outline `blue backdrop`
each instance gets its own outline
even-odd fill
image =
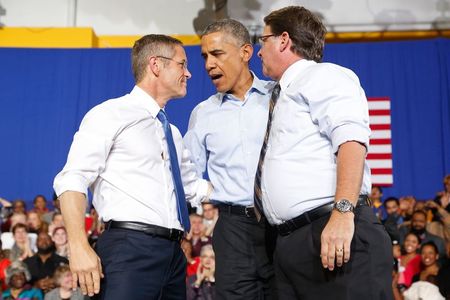
[[[53,177],[64,165],[73,135],[85,113],[95,105],[109,98],[120,96],[132,90],[133,84],[130,68],[130,49],[27,49],[1,48],[0,53],[0,197],[11,199],[22,198],[29,202],[39,192],[51,198]],[[450,173],[450,40],[444,39],[418,41],[335,44],[326,45],[325,59],[353,69],[359,76],[368,96],[390,96],[392,103],[392,127],[394,186],[385,189],[384,196],[414,195],[420,199],[431,198],[441,189],[443,176]],[[195,105],[215,91],[205,72],[199,46],[186,47],[192,79],[188,83],[188,95],[183,99],[172,100],[167,108],[172,121],[185,133],[190,112]],[[250,66],[261,77],[260,62],[256,52]]]

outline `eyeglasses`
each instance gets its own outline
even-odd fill
[[[261,44],[265,43],[268,38],[271,37],[276,36],[278,35],[273,34],[269,34],[267,35],[263,35],[258,37],[258,42]]]
[[[188,66],[188,62],[186,61],[184,61],[180,62],[168,57],[162,56],[157,56],[155,57],[165,59],[173,61],[181,66],[182,66],[183,69],[187,70]]]

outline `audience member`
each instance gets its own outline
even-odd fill
[[[421,272],[413,276],[413,282],[420,281],[427,281],[428,276],[432,275],[433,276],[437,276],[439,271],[439,267],[438,263],[439,255],[437,247],[433,242],[429,242],[422,244],[420,249],[421,261]]]
[[[51,237],[55,229],[60,227],[64,227],[64,223],[63,218],[61,213],[54,213],[52,217],[51,223],[49,224],[48,228],[48,232]]]
[[[50,236],[46,232],[42,232],[38,234],[37,243],[37,247],[38,251],[35,255],[24,260],[31,274],[31,282],[34,286],[39,288],[45,292],[47,292],[52,289],[55,288],[55,284],[52,278],[55,270],[59,266],[63,264],[68,264],[68,260],[65,258],[60,256],[55,253],[55,247],[52,241]]]
[[[446,175],[443,180],[444,187],[444,191],[438,193],[434,201],[442,207],[448,212],[450,213],[450,174],[448,175]]]
[[[10,215],[9,214],[7,219],[3,219],[3,221],[1,225],[1,230],[2,232],[6,232],[10,231],[14,224],[12,224],[12,219],[14,215],[25,215],[26,211],[26,205],[24,201],[19,199],[18,200],[14,200],[12,204],[12,211]],[[21,222],[22,223],[26,223],[26,215],[25,217],[25,221]]]
[[[445,243],[443,239],[437,236],[430,233],[426,230],[427,220],[427,215],[423,210],[418,210],[413,213],[410,226],[405,226],[400,228],[400,243],[402,243],[405,237],[408,232],[412,232],[418,235],[420,239],[421,243],[425,243],[429,241],[433,241],[439,250],[439,255],[443,261],[446,257],[446,248]]]
[[[33,246],[28,235],[28,230],[26,225],[21,223],[17,223],[12,229],[12,231],[14,242],[10,252],[10,260],[13,261],[19,260],[21,261],[29,257],[33,256],[33,249],[32,251]]]
[[[196,274],[188,278],[187,289],[187,300],[210,300],[215,299],[215,257],[212,245],[206,245],[201,248],[200,262]]]
[[[26,266],[23,262],[16,261],[9,266],[6,271],[6,280],[10,288],[9,288],[3,292],[2,297],[3,300],[43,300],[42,292],[38,289],[32,287],[28,283],[31,277],[29,272]]]
[[[382,200],[381,200],[383,195],[381,186],[377,186],[373,185],[371,189],[371,192],[369,196],[370,199],[372,204],[372,208],[376,217],[377,217],[380,222],[386,218],[386,212],[384,208]]]
[[[49,211],[47,207],[46,208],[47,203],[47,199],[42,195],[38,195],[34,197],[33,204],[34,206],[31,211],[33,211],[39,214],[40,217]]]
[[[218,219],[218,210],[213,204],[209,203],[204,203],[202,204],[203,214],[203,222],[205,230],[205,236],[212,237],[215,225]]]
[[[60,256],[67,258],[69,257],[68,239],[67,234],[65,227],[61,226],[63,227],[59,227],[55,228],[52,234],[52,240],[54,243],[56,250],[55,252]]]
[[[404,221],[409,221],[411,218],[414,211],[414,206],[416,201],[414,197],[410,196],[405,196],[407,197],[401,197],[399,200],[400,211],[400,215],[403,217]]]
[[[83,296],[80,287],[75,290],[72,289],[72,274],[68,265],[62,265],[56,269],[54,274],[53,279],[57,287],[49,292],[45,296],[45,300],[86,300],[91,299],[87,296]]]
[[[6,270],[11,264],[11,262],[2,248],[2,244],[0,239],[0,284],[1,290],[5,290],[7,288],[5,274]]]
[[[199,215],[194,213],[190,215],[191,228],[189,234],[188,233],[187,239],[191,241],[192,247],[192,256],[195,257],[200,256],[200,253],[201,249],[204,245],[211,244],[211,238],[206,236],[205,237],[205,232],[203,222],[203,218]]]
[[[414,233],[408,233],[403,244],[403,250],[404,254],[400,257],[400,261],[398,273],[398,280],[397,285],[402,292],[411,285],[414,275],[420,272],[420,266],[421,256],[417,252],[420,246],[420,238]]]
[[[433,221],[427,225],[427,231],[433,234],[442,238],[446,242],[447,250],[447,255],[450,255],[450,213],[445,209],[441,205],[434,201],[429,201],[425,204],[427,208],[432,210],[434,215]]]
[[[41,220],[41,216],[38,212],[34,211],[29,211],[28,214],[27,223],[29,231],[30,232],[38,234],[41,232],[45,232],[48,233],[48,224],[44,222]]]
[[[389,197],[384,201],[383,205],[386,213],[386,217],[383,221],[384,227],[385,225],[386,230],[393,241],[396,240],[398,241],[400,237],[399,227],[403,222],[403,217],[399,213],[399,200],[394,197]]]
[[[53,215],[56,213],[60,214],[61,212],[60,207],[60,203],[58,198],[56,194],[54,192],[53,195],[53,205],[54,209],[42,215],[42,220],[47,223],[50,224],[53,218]]]
[[[198,266],[200,262],[200,257],[193,257],[192,254],[192,246],[191,241],[188,240],[184,238],[181,243],[181,247],[185,255],[187,262],[187,272],[186,276],[188,277],[192,275],[196,274]]]

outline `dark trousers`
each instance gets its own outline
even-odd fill
[[[258,223],[255,217],[249,217],[242,215],[237,215],[226,212],[219,212],[219,218],[214,228],[213,239],[213,247],[215,252],[216,264],[216,299],[223,299],[227,300],[240,299],[250,300],[257,299],[273,299],[271,296],[275,294],[275,287],[274,273],[272,261],[266,251],[266,226],[263,222]]]
[[[126,299],[141,300],[151,300],[156,299],[172,300],[186,299],[186,288],[185,284],[186,272],[186,260],[179,243],[162,238],[149,235],[141,232],[123,229],[109,229],[102,234],[97,242],[96,249],[101,260],[105,277],[101,282],[101,292],[98,299],[107,300],[122,300]]]
[[[358,206],[355,211],[355,232],[352,240],[350,261],[341,267],[331,271],[322,267],[320,256],[321,240],[321,234],[330,216],[326,216],[300,228],[287,236],[278,236],[275,254],[275,268],[279,298],[285,300],[295,299],[310,300],[334,299],[339,300],[376,300],[393,299],[391,286],[393,262],[391,241],[383,226],[379,222],[374,215],[371,208],[367,206]]]

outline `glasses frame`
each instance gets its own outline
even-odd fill
[[[188,68],[188,62],[186,61],[178,62],[180,61],[175,60],[172,58],[167,57],[165,56],[161,56],[159,55],[154,57],[159,58],[160,58],[169,60],[174,62],[178,64],[185,70],[189,69]]]
[[[279,35],[273,34],[266,34],[268,35],[264,35],[258,36],[258,41],[260,45],[261,43],[261,45],[266,42],[266,40],[270,37],[274,37]]]

